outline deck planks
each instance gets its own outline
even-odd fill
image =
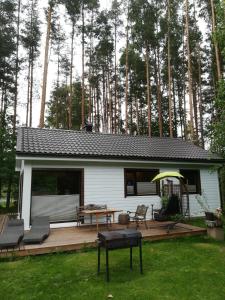
[[[96,247],[96,239],[97,237],[96,226],[83,226],[79,227],[73,227],[52,229],[48,238],[45,242],[41,244],[27,245],[21,245],[20,248],[14,251],[8,251],[0,252],[0,257],[8,256],[12,255],[18,256],[22,256],[37,255],[58,252],[79,250],[84,248],[91,247]],[[206,229],[193,226],[185,224],[180,224],[168,233],[166,229],[162,227],[157,227],[155,222],[150,221],[148,224],[150,228],[146,230],[143,225],[140,226],[140,230],[142,233],[144,240],[148,240],[152,241],[159,240],[168,239],[185,236],[196,235],[201,235],[206,233]],[[124,229],[125,227],[114,223],[110,230]],[[100,226],[100,231],[108,229],[104,226]],[[129,227],[131,228],[135,227],[135,224],[133,224]]]

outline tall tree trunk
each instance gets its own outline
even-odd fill
[[[45,107],[46,99],[47,79],[48,68],[49,58],[48,56],[49,52],[50,35],[51,27],[51,21],[53,9],[52,5],[50,3],[48,10],[47,25],[47,29],[45,47],[44,64],[43,79],[42,88],[41,107],[40,114],[39,127],[42,128],[44,127]]]
[[[72,22],[72,26],[71,41],[71,45],[70,62],[70,79],[69,77],[70,84],[69,89],[68,106],[68,128],[71,129],[72,127],[72,107],[73,89],[73,66],[74,48],[74,40],[75,26],[74,22]]]
[[[117,133],[116,127],[117,109],[117,102],[118,104],[117,97],[117,52],[117,28],[116,21],[115,19],[114,32],[114,53],[115,51],[114,60],[114,92],[114,132]]]
[[[57,90],[58,92],[59,87],[60,71],[60,44],[58,40],[57,51],[57,79],[56,84]],[[58,93],[56,93],[56,118],[55,122],[57,130],[59,127],[59,98]],[[60,27],[58,24],[58,31],[60,31]]]
[[[215,36],[216,32],[216,19],[214,5],[214,0],[210,0],[211,4],[212,21],[212,28],[213,40],[215,51],[216,62],[217,76],[219,81],[221,78],[221,69],[220,62],[219,49],[217,40]]]
[[[30,100],[29,101],[30,97],[30,84],[31,68],[31,58],[30,58],[31,56],[30,51],[31,53],[31,49],[29,49],[29,58],[28,69],[27,84],[27,97],[26,112],[26,127],[28,127],[29,114]]]
[[[158,80],[157,87],[157,91],[158,109],[159,127],[159,134],[161,138],[163,135],[163,129],[162,112],[162,102],[161,85],[161,79],[160,66],[159,51],[159,47],[157,47],[157,69],[158,77],[157,75]]]
[[[89,76],[88,74],[89,80],[89,89],[88,114],[88,119],[90,123],[93,122],[94,124],[94,116],[95,100],[93,96],[94,93],[95,95],[95,87],[93,87],[93,83],[91,81],[93,75],[93,71],[92,68],[93,68],[92,64],[93,46],[93,30],[94,16],[94,12],[92,8],[91,15],[91,23],[90,43],[89,62]]]
[[[15,135],[16,127],[17,111],[18,93],[18,82],[19,64],[19,46],[20,28],[20,18],[21,4],[21,0],[18,0],[17,18],[17,25],[16,42],[16,58],[15,75],[15,90],[14,107],[13,124],[13,132]]]
[[[100,127],[100,106],[99,99],[100,101],[99,88],[99,82],[98,80],[97,87],[97,91],[96,95],[97,99],[96,98],[97,102],[97,129],[99,133]]]
[[[203,122],[203,114],[202,97],[202,87],[201,70],[201,59],[200,50],[200,46],[198,43],[198,96],[199,112],[199,116],[200,134],[200,144],[203,149],[204,149],[204,139]]]
[[[146,86],[147,98],[148,116],[148,134],[151,138],[152,133],[151,130],[151,89],[150,84],[149,67],[149,47],[147,43],[146,46],[145,58],[146,72],[146,82],[147,88]]]
[[[92,118],[91,120],[92,112],[92,89],[91,84],[89,84],[89,88],[88,103],[88,120],[90,124],[92,120]]]
[[[170,0],[168,0],[168,33],[167,31],[168,37],[168,43],[167,47],[168,53],[167,52],[168,60],[168,92],[169,110],[169,134],[172,139],[173,135],[173,124],[172,117],[173,119],[172,112],[172,101],[171,84],[172,80],[171,71],[171,57],[170,40],[170,30],[171,22],[170,5]]]
[[[136,117],[137,131],[138,136],[140,134],[140,130],[139,125],[140,127],[139,122],[139,106],[138,99],[135,95],[135,99],[136,113]]]
[[[95,131],[97,131],[97,110],[96,95],[96,87],[94,87],[94,89],[93,94],[94,92],[93,99],[93,105],[94,109],[93,113],[94,115],[93,119]]]
[[[197,105],[198,107],[197,102],[197,84],[195,84],[193,88],[193,108],[194,112],[195,128],[195,141],[198,145],[199,140],[198,127],[198,116]]]
[[[183,139],[185,130],[184,127],[184,116],[183,107],[183,103],[182,98],[183,100],[183,87],[182,89],[183,83],[177,82],[178,96],[178,112],[180,124],[181,136]]]
[[[187,50],[188,68],[188,86],[189,102],[190,125],[190,132],[191,140],[194,140],[194,135],[193,108],[193,89],[192,84],[193,86],[192,79],[192,74],[191,59],[191,55],[189,37],[190,39],[189,30],[189,4],[188,0],[185,0],[185,18],[186,36],[186,46]]]
[[[112,124],[113,120],[112,115],[112,94],[110,80],[109,71],[108,74],[108,86],[109,102],[109,132],[112,133],[112,128],[113,128]]]
[[[128,80],[129,72],[128,55],[129,39],[129,35],[128,37],[129,31],[128,25],[128,21],[127,19],[126,36],[126,61],[125,72],[126,76],[125,83],[125,132],[127,135],[128,131]]]
[[[175,91],[175,81],[173,76],[172,79],[172,89],[173,93],[172,102],[173,106],[172,104],[173,108],[173,121],[172,119],[173,123],[173,136],[177,137],[177,110],[176,106]]]
[[[84,4],[84,0],[82,2],[82,101],[81,108],[82,124],[82,129],[85,125],[85,98],[84,75],[84,42],[85,44],[84,35]]]
[[[183,63],[182,77],[184,78],[182,86],[183,93],[183,100],[181,104],[181,107],[183,107],[183,129],[184,127],[183,135],[185,140],[189,139],[188,138],[187,131],[187,116],[186,99],[186,79],[185,66],[186,62],[185,57],[185,28],[186,26],[184,24],[183,31],[183,40],[182,38],[183,49],[182,53]]]
[[[33,47],[31,50],[31,64],[30,69],[31,67],[30,85],[30,95],[29,99],[30,107],[30,112],[29,127],[32,127],[32,121],[33,105],[33,76],[34,66],[33,62],[34,58]]]

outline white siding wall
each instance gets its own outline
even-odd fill
[[[151,219],[151,205],[153,204],[155,208],[160,208],[161,204],[159,196],[132,196],[124,197],[124,167],[118,167],[106,166],[104,167],[95,165],[93,166],[85,167],[85,185],[84,183],[85,191],[84,190],[85,198],[85,203],[107,204],[109,206],[117,208],[126,211],[128,210],[135,211],[138,204],[144,204],[149,206],[148,214],[148,218]],[[215,208],[220,207],[220,200],[218,179],[217,172],[212,172],[211,169],[201,168],[200,171],[202,197],[205,197],[210,207],[210,209],[215,210]],[[190,210],[191,216],[200,216],[204,214],[196,199],[196,194],[189,195],[190,201]],[[164,167],[160,168],[160,172],[171,171],[179,171],[179,168],[174,167]],[[178,179],[170,178],[176,183],[178,183]],[[180,168],[191,168],[186,166],[185,166]],[[155,168],[155,166],[149,167],[147,168]],[[195,165],[192,169],[197,169]]]
[[[117,208],[126,212],[127,210],[131,211],[135,211],[138,204],[144,204],[149,206],[148,214],[148,218],[151,218],[151,203],[156,208],[160,207],[160,198],[157,196],[130,196],[125,198],[124,191],[124,167],[103,166],[93,166],[85,167],[84,176],[85,180],[84,185],[85,189],[84,191],[85,199],[85,203],[107,204],[110,207]]]
[[[149,206],[148,214],[148,218],[151,218],[151,204],[153,204],[155,208],[160,208],[161,205],[159,196],[129,196],[125,198],[124,191],[124,168],[135,168],[160,169],[160,172],[167,171],[179,171],[179,168],[185,168],[200,169],[202,191],[206,196],[211,208],[214,209],[220,206],[219,187],[217,173],[209,171],[207,168],[203,167],[187,165],[181,165],[179,162],[179,167],[176,165],[166,165],[162,167],[152,164],[118,163],[100,163],[84,162],[80,163],[76,162],[67,162],[43,162],[25,163],[24,172],[24,180],[23,199],[22,216],[25,220],[26,228],[27,229],[29,225],[30,214],[31,174],[31,168],[84,168],[84,203],[106,204],[110,207],[120,209],[126,212],[128,210],[135,211],[138,204],[144,204]],[[190,195],[190,201],[191,215],[196,216],[201,214],[201,210],[196,199],[196,195]]]
[[[207,202],[210,208],[213,212],[216,208],[220,207],[220,195],[219,188],[218,175],[216,171],[212,171],[211,169],[207,169],[205,168],[200,170],[201,186],[202,195],[201,197],[206,199]],[[202,209],[199,205],[196,199],[196,195],[191,195],[190,198],[190,207],[191,215],[194,216],[200,216],[204,214],[203,210]]]
[[[24,165],[24,176],[23,183],[22,202],[22,209],[21,216],[23,220],[24,218],[24,224],[25,230],[28,230],[30,226],[30,214],[31,196],[31,183],[32,169],[31,164],[28,163]]]

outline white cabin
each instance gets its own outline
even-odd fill
[[[189,192],[190,202],[190,216],[202,216],[202,211],[196,199],[196,195],[202,195],[207,201],[211,209],[215,209],[221,206],[219,183],[217,169],[223,162],[220,157],[190,143],[177,138],[153,138],[136,136],[104,134],[80,131],[30,128],[22,127],[18,129],[17,146],[16,170],[20,172],[20,195],[19,208],[21,216],[25,223],[25,229],[29,229],[34,216],[49,215],[52,226],[58,226],[73,225],[76,206],[87,204],[103,204],[124,211],[135,211],[138,204],[144,204],[149,206],[148,219],[152,219],[151,205],[159,209],[161,205],[161,187],[159,183],[150,182],[156,174],[165,171],[177,171],[184,175]]]

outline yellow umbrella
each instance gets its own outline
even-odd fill
[[[167,171],[169,172],[164,172],[160,173],[153,178],[152,181],[152,182],[163,179],[167,177],[173,177],[180,178],[184,178],[184,176],[177,172],[171,171]]]

